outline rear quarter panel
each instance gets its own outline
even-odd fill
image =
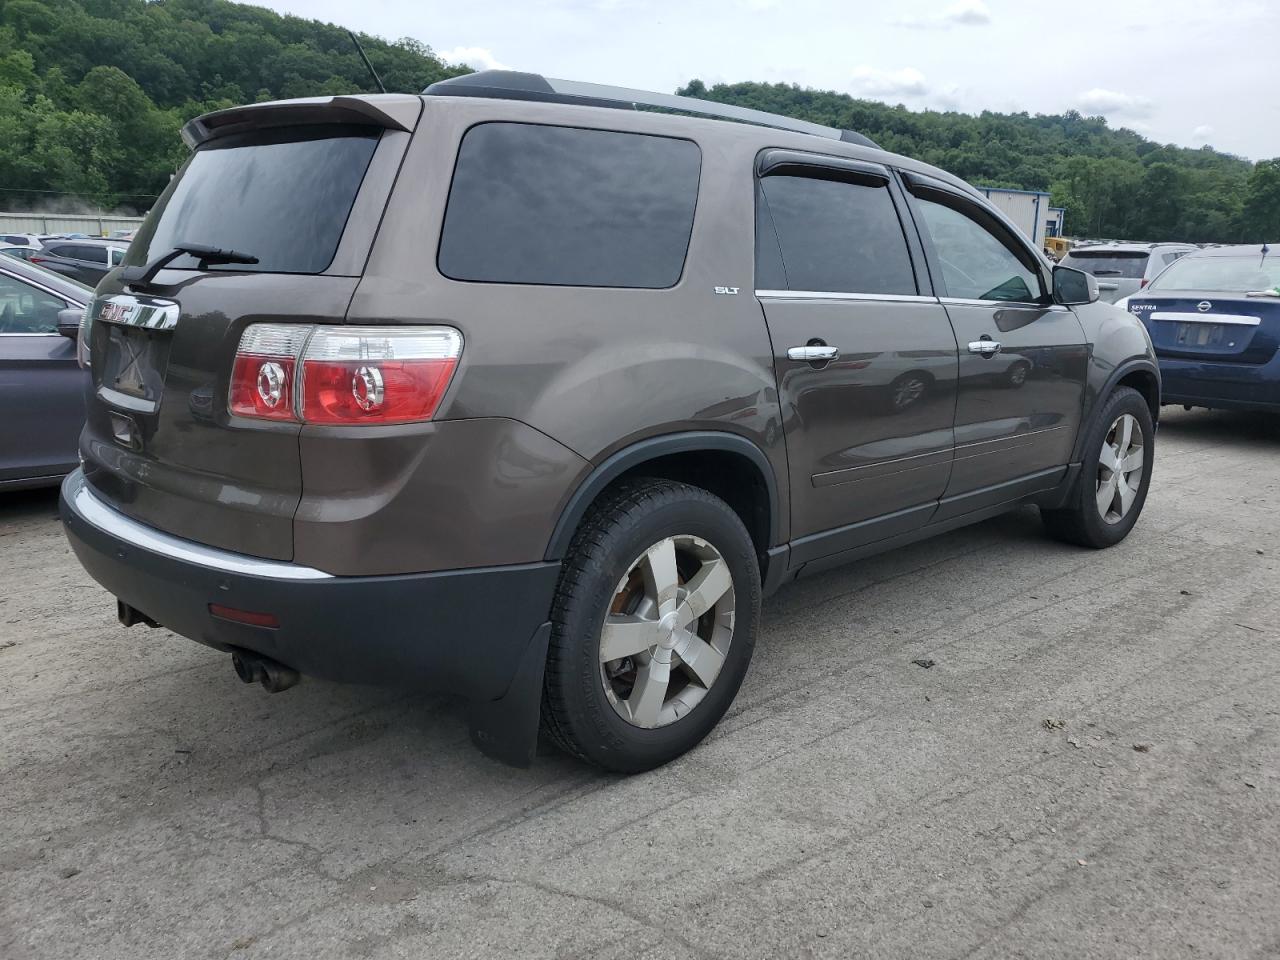
[[[781,504],[787,503],[785,451],[768,332],[753,290],[752,163],[759,146],[758,131],[709,122],[674,123],[661,115],[501,101],[430,98],[348,317],[349,321],[443,323],[461,330],[465,343],[459,370],[436,419],[508,418],[526,424],[580,456],[582,465],[546,507],[537,536],[549,538],[561,508],[592,468],[614,452],[648,437],[694,430],[721,430],[747,437],[764,451],[773,469]],[[468,127],[489,120],[592,127],[686,137],[702,149],[700,189],[688,256],[681,280],[667,291],[463,282],[446,278],[436,269],[436,255],[457,147]],[[479,479],[459,472],[452,482],[466,485]],[[737,288],[737,294],[716,294],[714,287]],[[787,536],[785,509],[779,533]]]

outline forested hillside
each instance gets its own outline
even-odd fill
[[[178,132],[185,120],[209,110],[257,100],[373,91],[372,82],[344,28],[221,0],[0,0],[0,190],[0,207],[24,209],[80,198],[93,203],[145,210],[186,153]],[[360,34],[361,42],[388,90],[419,91],[433,81],[468,70],[443,66],[425,45],[408,38],[390,42]]]
[[[1158,144],[1126,129],[1111,129],[1102,117],[1084,117],[1073,111],[1060,115],[924,112],[783,84],[742,83],[708,88],[696,79],[679,93],[790,115],[863,133],[887,149],[935,164],[975,184],[1051,191],[1053,205],[1065,207],[1068,234],[1137,239],[1214,242],[1275,240],[1280,234],[1280,159],[1256,164],[1208,148],[1190,149]]]
[[[26,209],[78,202],[145,210],[185,154],[178,133],[182,122],[202,112],[247,101],[372,90],[372,81],[342,27],[220,0],[0,0],[0,207]],[[859,130],[887,148],[935,163],[975,183],[1052,191],[1054,203],[1066,207],[1069,234],[1200,241],[1275,240],[1280,236],[1280,159],[1255,165],[1213,150],[1164,146],[1072,112],[1059,116],[922,112],[794,86],[745,83],[707,88],[696,79],[682,92]],[[417,91],[434,81],[466,70],[443,65],[419,39],[386,40],[361,35],[361,41],[389,90]]]

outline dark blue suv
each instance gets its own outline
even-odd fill
[[[1164,402],[1214,408],[1280,410],[1280,245],[1263,244],[1209,248],[1182,258],[1166,269],[1145,290],[1128,298],[1127,309],[1142,319],[1155,346],[1162,374]]]

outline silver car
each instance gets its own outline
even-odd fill
[[[1091,274],[1097,279],[1103,300],[1113,303],[1142,289],[1168,266],[1180,258],[1199,249],[1195,245],[1178,243],[1106,243],[1076,247],[1063,259],[1062,264]]]

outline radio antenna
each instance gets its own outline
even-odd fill
[[[385,94],[387,91],[375,69],[372,65],[363,48],[353,31],[347,30],[348,34],[359,54],[363,62],[373,79],[375,84],[380,92]]]

